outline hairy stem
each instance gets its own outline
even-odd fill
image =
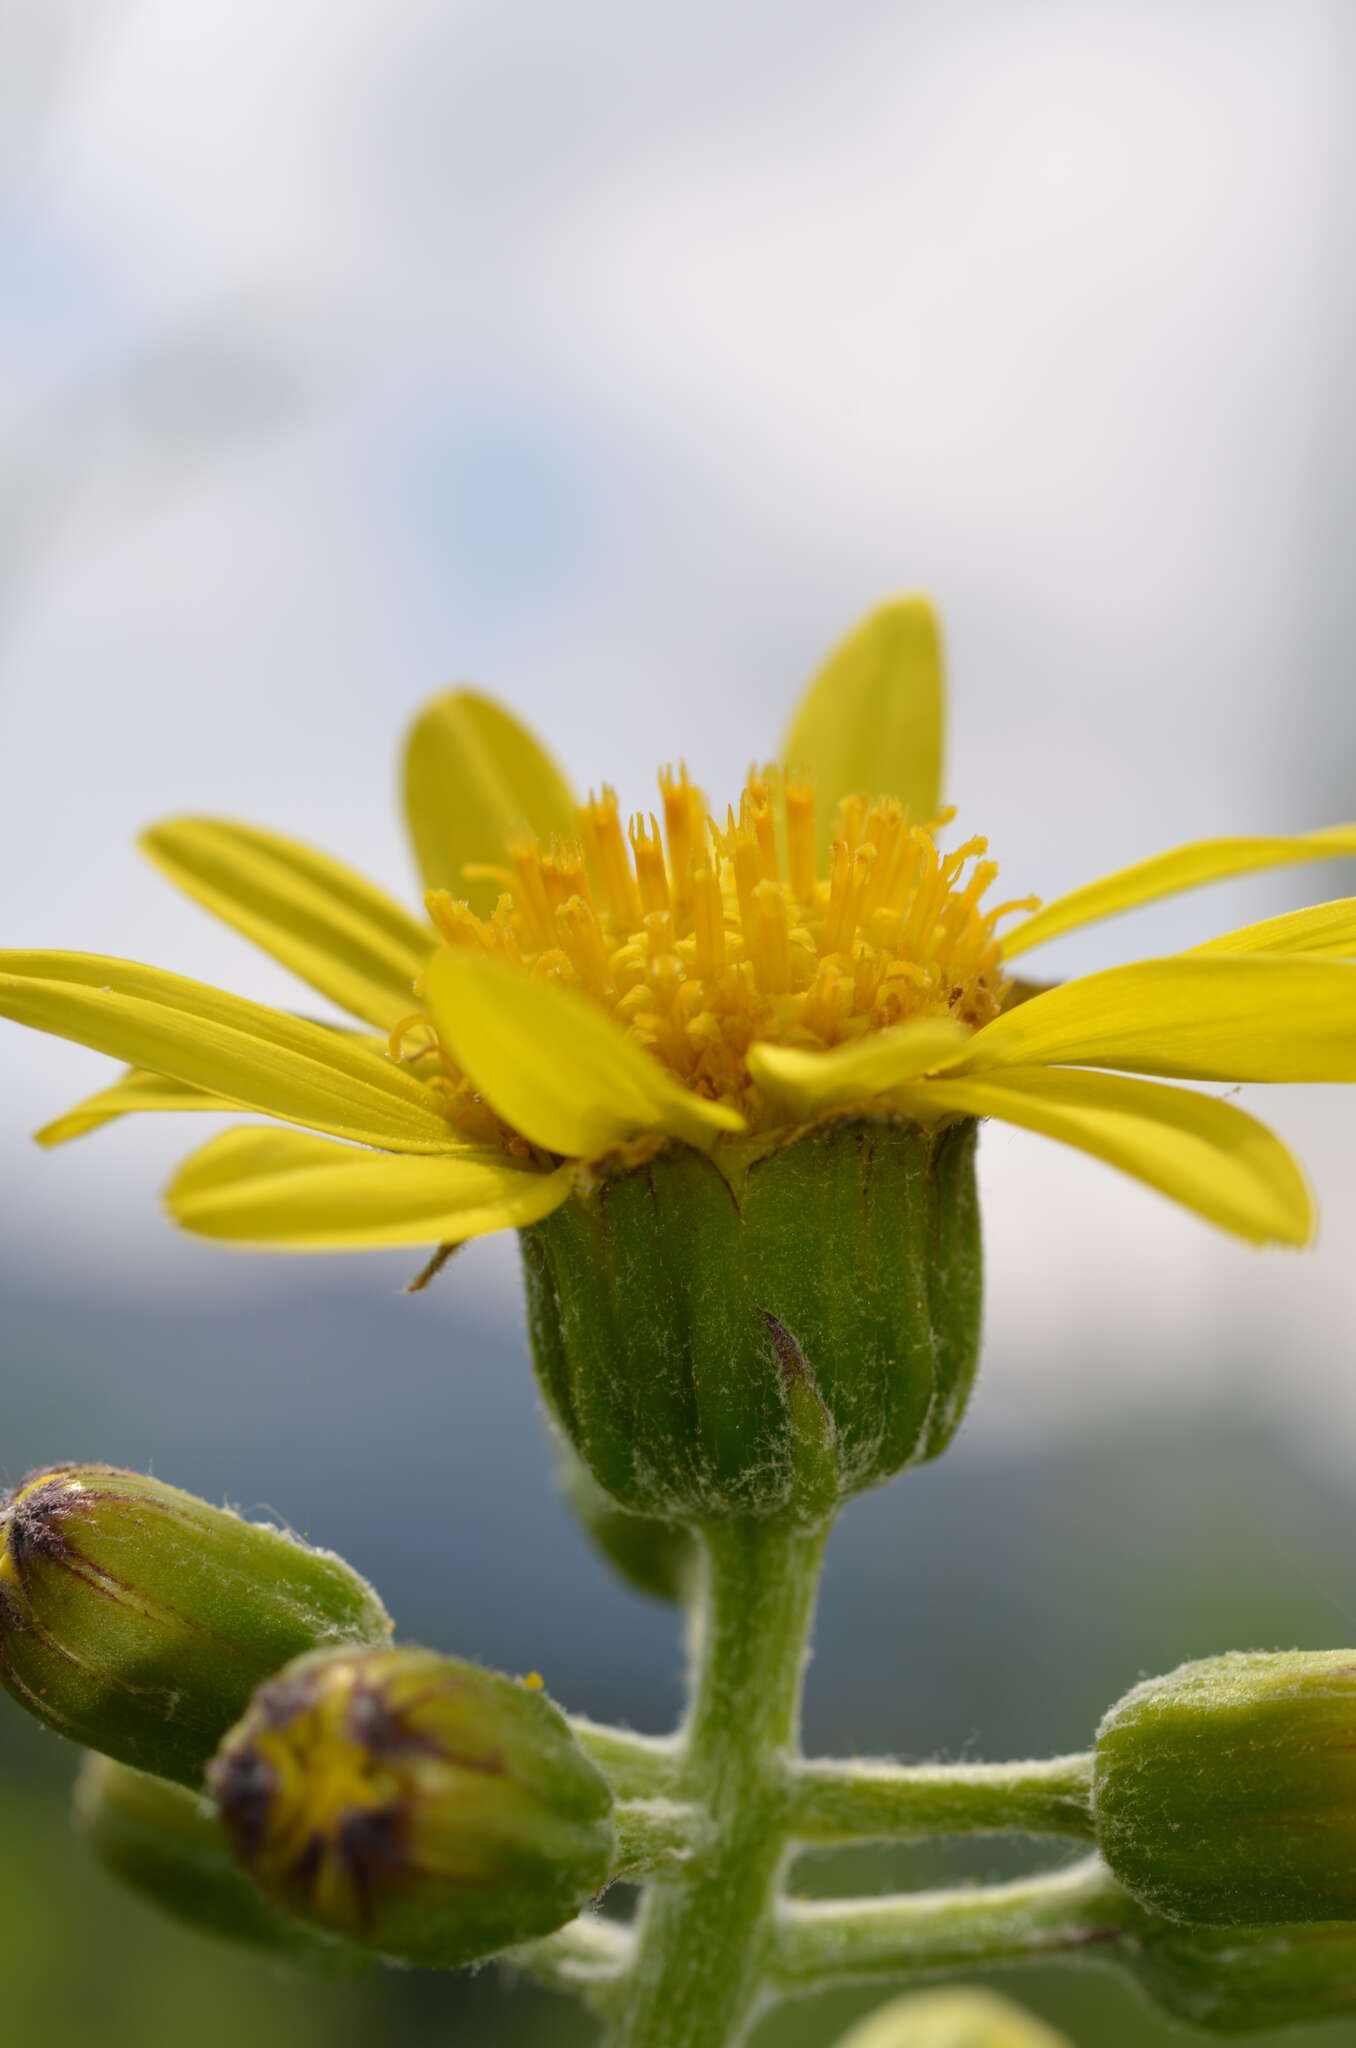
[[[1064,1870],[1012,1883],[818,1904],[782,1902],[768,1968],[782,1996],[862,1979],[918,1978],[1111,1946],[1134,1921],[1134,1907],[1099,1858],[1091,1856]]]
[[[704,1812],[709,1839],[683,1884],[650,1888],[641,1914],[635,1962],[609,2038],[611,2048],[730,2048],[743,2038],[757,2010],[779,1878],[785,1856],[784,1777],[787,1758],[796,1750],[803,1667],[825,1531],[784,1522],[736,1519],[704,1529],[705,1587],[698,1623],[696,1675],[677,1794]]]
[[[840,1843],[873,1839],[917,1839],[947,1835],[1009,1833],[1093,1840],[1091,1807],[1092,1755],[1075,1755],[1043,1761],[1002,1764],[925,1765],[905,1767],[883,1762],[795,1762],[788,1769],[787,1824],[790,1834],[807,1843]]]
[[[689,1804],[661,1799],[619,1801],[614,1811],[620,1861],[618,1875],[630,1880],[642,1876],[662,1879],[665,1875],[680,1876],[705,1842],[707,1833],[702,1812]]]
[[[618,1799],[645,1799],[672,1795],[683,1765],[681,1738],[674,1735],[659,1737],[645,1736],[576,1715],[567,1717],[581,1746],[608,1778]]]

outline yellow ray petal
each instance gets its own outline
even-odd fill
[[[484,915],[493,910],[499,886],[494,880],[463,878],[465,864],[503,862],[507,839],[515,829],[528,824],[545,842],[553,833],[570,840],[578,833],[574,801],[563,775],[536,737],[496,702],[468,690],[455,690],[432,700],[418,716],[407,738],[404,766],[404,794],[408,821],[425,886],[446,888]]]
[[[235,1102],[144,1069],[129,1069],[115,1083],[89,1096],[34,1133],[36,1143],[51,1148],[87,1134],[127,1114],[146,1112],[233,1112],[240,1106]]]
[[[800,700],[785,738],[782,758],[790,769],[809,768],[815,783],[817,853],[822,872],[831,842],[835,809],[841,798],[858,792],[898,797],[920,824],[935,815],[939,806],[943,768],[945,705],[942,656],[938,623],[930,602],[922,596],[906,596],[885,603],[856,625],[827,658]]]
[[[1003,935],[1003,953],[1008,960],[1064,933],[1190,889],[1262,869],[1356,855],[1356,826],[1346,825],[1295,837],[1234,837],[1188,843],[1086,884],[1051,902]]]
[[[117,1081],[85,1098],[33,1134],[35,1142],[48,1149],[86,1135],[128,1114],[173,1112],[226,1113],[238,1111],[240,1104],[146,1069],[129,1068]],[[321,1024],[317,1027],[366,1045],[385,1059],[388,1055],[388,1037],[358,1034],[341,1027]],[[422,1062],[405,1059],[401,1065],[427,1079],[426,1068],[437,1071],[436,1056],[429,1055]]]
[[[424,979],[425,994],[443,1044],[500,1116],[538,1147],[566,1156],[592,1160],[637,1136],[656,1132],[708,1147],[720,1132],[744,1129],[738,1114],[687,1091],[628,1037],[606,1012],[570,987],[525,973],[496,959],[447,948],[433,959]]]
[[[1327,902],[1258,921],[1187,950],[1194,957],[1222,954],[1290,953],[1338,959],[1356,958],[1356,897]]]
[[[1106,970],[1049,989],[982,1027],[959,1056],[939,1064],[939,1071],[974,1074],[1000,1068],[1073,1063],[1189,1079],[1300,1082],[1356,1080],[1356,963],[1282,955],[1255,954],[1241,957],[1180,955]]]
[[[434,1092],[359,1039],[139,964],[96,956],[47,952],[0,952],[0,1016],[91,1046],[124,1061],[289,1122],[401,1152],[439,1152],[449,1143],[450,1127]]]
[[[263,1248],[321,1251],[458,1243],[470,1237],[539,1220],[568,1197],[573,1168],[543,1172],[515,1165],[502,1152],[462,1146],[437,1158],[411,1158],[358,1149],[291,1131],[239,1126],[208,1142],[181,1166],[166,1192],[167,1207],[178,1224],[198,1235]]]
[[[919,1018],[821,1052],[763,1042],[751,1046],[748,1056],[749,1071],[765,1095],[794,1117],[808,1121],[830,1110],[861,1104],[904,1082],[922,1075],[964,1046],[972,1035],[948,1017]]]
[[[433,930],[376,887],[337,862],[297,842],[261,830],[224,821],[190,817],[167,820],[147,830],[140,842],[145,853],[180,887],[349,1013],[387,1031],[412,1008],[411,988],[436,942]]]
[[[1189,1090],[1110,1074],[1059,1068],[1034,1068],[966,1078],[926,1080],[901,1091],[893,1100],[909,1114],[943,1111],[997,1118],[1093,1154],[1152,1186],[1220,1226],[1254,1243],[1306,1244],[1313,1236],[1314,1212],[1302,1171],[1276,1134],[1230,1103]]]

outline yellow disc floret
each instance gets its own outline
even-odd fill
[[[947,1015],[974,1029],[997,1015],[1005,991],[997,923],[1016,904],[980,907],[998,872],[981,837],[941,852],[936,838],[953,813],[915,825],[897,800],[854,796],[839,804],[827,875],[816,872],[814,789],[802,775],[781,780],[772,770],[752,772],[722,828],[709,816],[705,798],[680,767],[659,775],[664,821],[637,813],[624,831],[615,792],[607,787],[579,809],[579,841],[544,846],[527,831],[510,841],[505,867],[476,869],[504,885],[493,916],[484,920],[445,889],[428,892],[427,908],[446,944],[494,953],[532,974],[568,980],[604,1007],[689,1089],[740,1110],[755,1128],[769,1120],[746,1064],[754,1041],[823,1049],[916,1017]],[[469,1086],[450,1068],[458,1124],[491,1135],[492,1120]],[[417,1013],[392,1034],[396,1056],[418,1055],[437,1041],[428,1019]]]

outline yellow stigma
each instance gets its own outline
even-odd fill
[[[663,818],[637,813],[624,831],[615,792],[607,787],[579,809],[579,842],[545,847],[527,832],[513,838],[500,877],[506,886],[491,917],[483,920],[444,889],[426,896],[428,911],[447,945],[494,952],[530,973],[571,982],[614,1015],[634,1039],[699,1095],[738,1108],[756,1129],[770,1120],[748,1072],[747,1051],[755,1041],[826,1048],[916,1017],[948,1015],[975,1029],[999,1013],[1004,987],[997,922],[1018,904],[980,907],[998,872],[981,837],[943,853],[936,840],[954,813],[913,824],[897,800],[854,795],[839,804],[827,874],[816,872],[814,791],[807,776],[753,770],[722,827],[709,816],[705,798],[682,768],[660,774]],[[485,1138],[505,1135],[469,1085],[449,1068],[456,1120]],[[416,1014],[392,1035],[393,1054],[410,1058],[429,1048],[432,1025]]]

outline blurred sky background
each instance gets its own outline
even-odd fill
[[[131,844],[142,823],[183,808],[234,815],[312,840],[402,892],[414,887],[394,792],[399,733],[424,696],[455,679],[491,688],[536,722],[580,785],[605,777],[648,804],[657,761],[680,756],[718,798],[773,749],[796,690],[840,631],[892,589],[932,591],[947,623],[953,715],[949,785],[966,829],[987,831],[1012,891],[1047,895],[1167,844],[1216,831],[1294,831],[1356,817],[1352,402],[1356,13],[1342,0],[1257,4],[653,5],[321,0],[0,0],[0,939],[142,957],[264,999],[297,1002],[296,984],[160,881]],[[379,1575],[396,1611],[469,1652],[567,1671],[571,1704],[662,1719],[674,1702],[670,1624],[607,1584],[551,1495],[528,1383],[511,1240],[470,1248],[428,1298],[395,1298],[417,1259],[249,1260],[176,1238],[157,1212],[157,1189],[204,1119],[129,1122],[46,1158],[27,1134],[110,1071],[95,1054],[0,1026],[2,1477],[57,1454],[107,1455],[290,1517]],[[961,1448],[936,1479],[959,1548],[976,1537],[962,1504],[1045,1487],[1062,1439],[1233,1444],[1254,1427],[1291,1463],[1256,1573],[1303,1581],[1303,1502],[1325,1484],[1340,1522],[1356,1436],[1356,1096],[1244,1089],[1305,1157],[1325,1218],[1315,1254],[1251,1254],[1101,1166],[1035,1138],[989,1129],[981,1147],[989,1269],[987,1359]],[[1057,973],[1178,945],[1290,904],[1356,890],[1351,865],[1231,884],[1073,937],[1038,960]],[[830,1576],[825,1625],[878,1656],[893,1509],[867,1502],[844,1525],[862,1572]],[[985,1721],[983,1658],[957,1652],[954,1736],[1081,1743],[1063,1720]],[[1089,1541],[1072,1449],[1041,1571]],[[1104,1554],[1133,1555],[1161,1501],[1130,1485]],[[1313,1636],[1352,1636],[1356,1612],[1332,1560]],[[889,1742],[881,1692],[821,1733]],[[1285,1625],[1283,1602],[1209,1642],[1184,1629],[1178,1656]],[[1130,1633],[1113,1667],[1128,1684],[1157,1652]],[[1225,1462],[1204,1492],[1239,1507]]]

